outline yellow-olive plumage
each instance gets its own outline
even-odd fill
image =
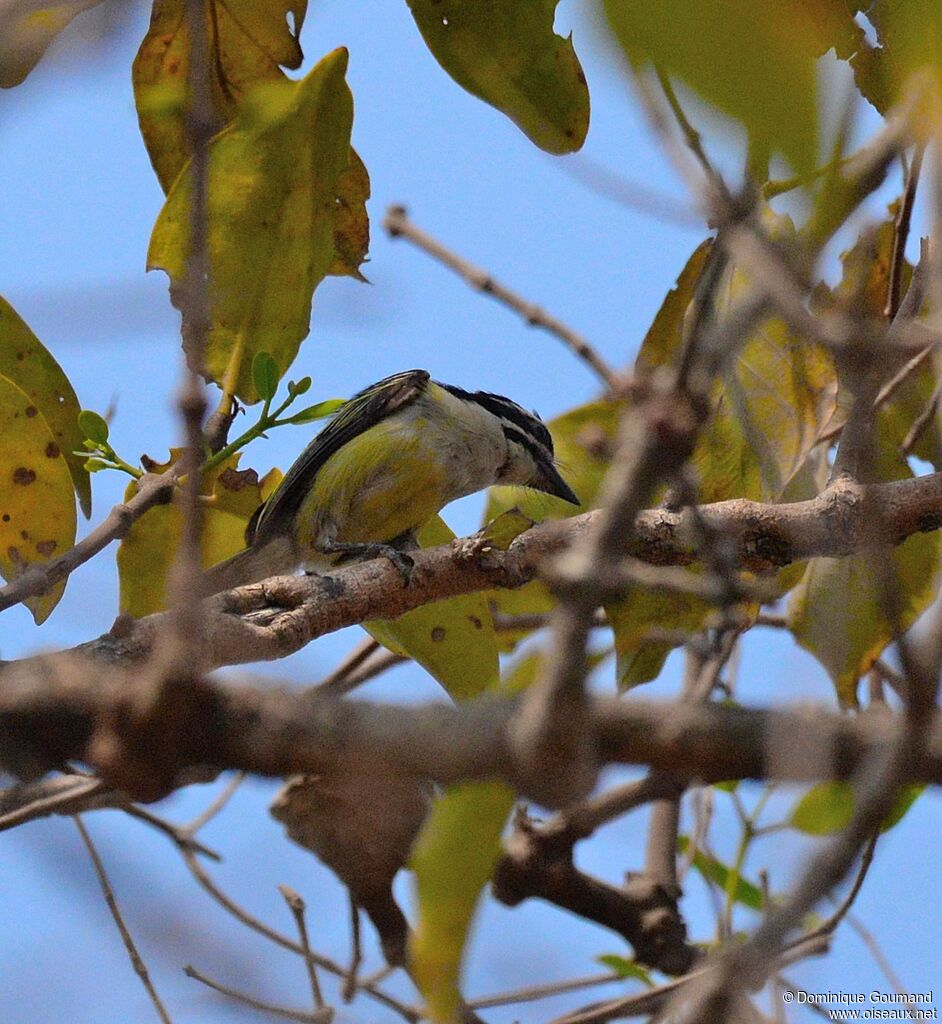
[[[258,510],[247,532],[247,549],[207,573],[207,591],[214,592],[299,568],[318,570],[344,558],[385,554],[400,563],[399,550],[426,521],[455,499],[501,482],[532,487],[575,503],[579,501],[554,467],[551,437],[538,417],[499,395],[464,390],[432,381],[425,370],[410,370],[385,379],[365,389],[344,404],[329,425],[304,450],[268,501]]]

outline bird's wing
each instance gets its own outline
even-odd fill
[[[425,389],[431,375],[425,370],[410,370],[393,375],[371,385],[348,400],[329,423],[310,443],[296,460],[276,490],[250,521],[246,534],[247,545],[255,545],[267,542],[290,531],[296,516],[318,473],[325,462],[351,440],[418,399]]]

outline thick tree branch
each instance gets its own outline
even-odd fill
[[[278,577],[212,598],[206,611],[200,669],[285,657],[320,636],[373,618],[392,619],[431,601],[498,587],[516,587],[534,578],[546,562],[585,534],[601,513],[596,511],[559,522],[548,522],[524,533],[505,551],[483,546],[474,539],[416,553],[411,582],[406,586],[396,569],[383,559],[339,569],[326,576]],[[840,479],[814,500],[773,506],[739,499],[699,507],[696,511],[643,510],[636,519],[631,555],[654,565],[686,565],[697,560],[697,539],[705,526],[711,536],[722,535],[734,542],[743,568],[761,572],[813,557],[846,557],[877,541],[896,545],[914,534],[942,527],[942,473],[912,479],[864,486]],[[120,618],[111,632],[81,646],[78,651],[110,662],[142,659],[149,653],[165,618],[161,613],[134,622]]]
[[[250,685],[224,686],[194,677],[169,686],[166,700],[139,715],[134,699],[137,673],[62,656],[7,666],[0,675],[0,770],[37,775],[72,759],[88,763],[134,798],[155,799],[176,786],[183,769],[196,765],[240,769],[269,777],[342,770],[381,772],[388,766],[444,784],[500,778],[528,798],[527,773],[519,768],[508,728],[520,705],[517,698],[487,698],[461,705],[391,706]],[[772,778],[799,781],[849,777],[865,762],[887,750],[896,735],[896,717],[885,713],[844,717],[821,711],[769,711],[624,700],[594,700],[590,706],[591,735],[600,763],[642,764],[705,781]],[[909,781],[942,783],[942,722],[935,718],[924,752],[909,765]]]

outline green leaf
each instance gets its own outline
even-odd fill
[[[682,80],[692,90],[743,125],[755,149],[783,153],[799,176],[813,172],[818,154],[818,105],[815,58],[821,51],[818,33],[819,5],[809,0],[770,0],[759,5],[751,0],[663,0],[659,4],[646,0],[605,0],[604,6],[610,27],[632,65],[643,67],[653,65]]]
[[[14,13],[14,9],[4,13],[3,31],[0,35],[0,88],[10,88],[20,84],[38,62],[56,36],[80,13],[103,2],[103,0],[63,0],[57,4],[37,9],[30,9],[26,4],[22,13]]]
[[[369,622],[364,625],[377,640],[397,651],[404,651],[434,677],[454,700],[467,699],[499,686],[498,654],[487,597],[479,592],[435,602],[416,609],[394,620]],[[437,515],[419,531],[418,540],[422,548],[449,543],[456,536]]]
[[[261,351],[256,353],[252,363],[252,377],[254,386],[259,398],[264,401],[270,401],[276,393],[280,376],[277,364],[268,352]]]
[[[92,410],[81,410],[78,415],[78,426],[84,438],[98,446],[107,444],[110,432],[108,423],[101,415]]]
[[[349,164],[353,105],[344,77],[348,53],[340,48],[322,59],[303,80],[256,87],[240,104],[236,120],[210,144],[207,216],[210,271],[210,328],[207,339],[206,363],[209,379],[222,382],[233,359],[238,361],[237,395],[249,405],[259,399],[250,370],[255,353],[266,350],[281,368],[288,369],[309,329],[313,291],[330,269],[335,257],[334,240],[337,181]],[[180,306],[190,230],[191,172],[186,167],[175,181],[155,226],[148,254],[148,267],[164,269],[171,278],[171,299]]]
[[[938,8],[933,0],[876,0],[867,7],[867,17],[876,30],[880,45],[864,63],[857,75],[858,84],[863,90],[868,86],[884,104],[883,108],[904,97],[907,88],[922,76],[923,96],[932,106],[913,119],[914,130],[929,136],[938,129],[938,117],[942,115],[939,91],[942,87],[942,27],[939,22]],[[925,86],[933,80],[934,90]]]
[[[85,456],[75,454],[84,439],[77,422],[79,403],[70,382],[57,362],[10,305],[0,297],[0,373],[16,384],[32,400],[26,416],[41,415],[51,432],[53,440],[63,454],[81,509],[87,518],[91,512],[91,486],[88,473],[84,468]]]
[[[791,827],[810,835],[823,836],[842,830],[849,824],[854,814],[855,800],[853,788],[849,783],[841,781],[829,781],[813,785],[796,803],[787,821]],[[926,786],[911,784],[901,788],[895,798],[893,807],[881,826],[881,831],[888,831],[902,819],[917,798],[924,790]]]
[[[518,509],[513,508],[502,513],[489,523],[479,532],[478,536],[499,550],[507,550],[516,538],[528,530],[534,525],[534,521]]]
[[[589,126],[589,95],[584,76],[570,38],[563,39],[552,31],[558,0],[473,0],[406,0],[425,41],[442,68],[464,89],[505,113],[539,148],[556,155],[580,150]]]
[[[639,980],[648,987],[652,987],[654,983],[649,973],[635,962],[620,956],[611,954],[605,954],[596,958],[597,962],[612,969],[620,978]]]
[[[37,414],[33,396],[5,376],[0,376],[0,480],[3,484],[0,506],[0,572],[7,581],[16,578],[31,564],[42,563],[62,554],[74,544],[76,528],[76,511],[70,467],[44,416]],[[25,601],[37,625],[44,621],[61,598],[66,583],[60,582],[40,596]]]
[[[706,879],[713,882],[725,891],[730,879],[731,870],[720,861],[698,848],[693,855],[692,866]],[[758,887],[740,876],[736,883],[734,897],[737,902],[754,910],[762,910],[764,903],[763,893]],[[678,836],[678,850],[684,854],[689,849],[689,838],[685,836]]]
[[[304,394],[309,390],[312,385],[312,377],[306,376],[297,381],[289,381],[288,386],[289,394],[296,397]]]
[[[281,67],[298,68],[304,58],[298,41],[306,12],[307,0],[224,0],[208,0],[205,7],[210,56],[211,96],[217,119],[217,130],[232,121],[247,94],[259,84],[287,82]],[[185,103],[190,47],[184,0],[155,0],[150,25],[133,63],[132,80],[142,136],[162,188],[167,194],[190,155],[186,144]]]
[[[286,420],[292,424],[301,424],[318,420],[331,416],[345,403],[345,399],[328,399],[305,408]]]

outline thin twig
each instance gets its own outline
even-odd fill
[[[867,948],[878,967],[895,991],[905,995],[908,991],[893,968],[873,933],[869,930],[855,914],[849,913],[846,919],[850,928],[855,931]]]
[[[134,970],[140,979],[163,1024],[172,1024],[170,1017],[152,983],[146,965],[140,955],[120,912],[114,893],[97,850],[80,816],[75,814],[74,821],[90,857],[107,905],[118,929]]]
[[[847,894],[837,907],[834,913],[820,925],[788,945],[787,950],[797,949],[820,938],[831,936],[849,912],[861,889],[873,860],[875,849],[879,836],[878,831],[872,837],[865,847],[861,859],[857,874],[851,887]]]
[[[315,1009],[322,1010],[325,1005],[312,956],[305,916],[306,905],[302,897],[297,892],[285,885],[279,885],[278,889],[285,900],[294,918],[304,955],[304,959],[308,973]]]
[[[900,446],[900,452],[905,457],[909,456],[922,436],[937,414],[940,400],[942,396],[942,378],[936,384],[929,401],[926,406],[914,422]]]
[[[0,808],[6,803],[17,803],[11,809],[0,813],[0,832],[34,820],[56,814],[74,814],[78,810],[86,809],[88,802],[110,788],[103,780],[93,776],[67,777],[45,780],[38,784],[24,784],[10,788],[0,796]],[[25,802],[18,802],[21,791]],[[41,795],[34,798],[31,794],[38,791]]]
[[[705,152],[702,145],[702,138],[700,132],[696,130],[686,115],[667,74],[662,68],[658,67],[655,71],[658,82],[670,107],[687,146],[693,154],[708,177],[716,184],[722,183],[720,178]]]
[[[522,316],[529,325],[539,327],[554,335],[593,370],[611,392],[621,391],[623,383],[618,374],[607,364],[586,339],[564,323],[494,279],[490,274],[468,262],[447,248],[412,222],[405,206],[393,205],[388,208],[382,225],[391,237],[404,237],[462,277],[470,287],[490,295]]]
[[[350,914],[351,936],[351,944],[350,965],[343,983],[342,998],[345,1003],[349,1003],[356,993],[358,980],[358,972],[362,962],[362,951],[360,917],[360,909],[352,895],[348,893],[348,901]]]
[[[579,978],[558,982],[531,986],[470,1000],[467,1005],[473,1009],[483,1009],[519,1003],[536,1001],[569,992],[626,980],[623,976],[612,972],[606,972]]]
[[[895,224],[886,302],[884,313],[887,319],[892,321],[896,316],[900,303],[903,268],[905,264],[905,251],[909,235],[912,215],[924,153],[924,145],[920,144],[916,147],[907,176],[904,193]]]
[[[368,655],[361,659],[357,658],[357,665],[347,665],[345,671],[338,670],[311,689],[321,695],[328,694],[334,696],[343,696],[392,668],[409,660],[404,656],[382,648],[377,645]]]
[[[306,952],[302,945],[263,923],[237,904],[215,884],[200,862],[188,851],[181,847],[180,851],[189,870],[201,888],[234,917],[247,927],[282,947],[312,961],[317,966],[340,978],[347,977],[347,970],[327,957],[313,951]],[[411,1024],[415,1024],[420,1018],[418,1011],[382,991],[367,979],[361,979],[356,988],[396,1012]]]
[[[335,669],[316,685],[317,689],[330,688],[344,681],[351,672],[359,667],[375,653],[381,649],[381,645],[373,637],[367,636],[351,651]]]
[[[188,230],[182,279],[179,288],[184,371],[177,404],[183,429],[185,447],[180,462],[184,480],[181,496],[182,530],[168,581],[170,613],[164,651],[156,651],[153,685],[155,696],[161,692],[164,677],[191,663],[200,643],[202,612],[200,597],[203,510],[200,495],[202,480],[200,471],[206,442],[202,427],[207,405],[202,380],[211,316],[212,271],[209,248],[209,203],[210,143],[216,123],[210,76],[211,60],[204,0],[185,0],[183,10],[185,30],[189,43],[184,132],[190,159],[188,166],[189,183]]]
[[[245,779],[245,773],[241,771],[236,771],[226,785],[202,812],[185,826],[180,829],[181,833],[192,837],[222,811]]]
[[[285,1019],[301,1022],[305,1024],[328,1024],[333,1018],[333,1010],[326,1007],[313,1013],[279,1007],[259,1000],[212,980],[198,971],[192,965],[188,965],[183,969],[186,976],[195,980],[229,998],[260,1011]]]

